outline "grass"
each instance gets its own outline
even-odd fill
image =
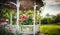
[[[44,25],[41,25],[40,28],[40,32],[44,33],[48,33],[50,35],[60,35],[60,25],[52,24],[48,24]]]

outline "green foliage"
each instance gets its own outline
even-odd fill
[[[0,17],[3,18],[10,18],[10,11],[13,16],[16,15],[15,12],[16,14],[15,10],[10,10],[7,8],[2,8],[1,12],[0,13]]]
[[[16,24],[16,18],[14,18],[14,15],[16,17],[17,13],[16,15],[16,10],[10,10],[7,8],[3,8],[1,12],[0,18],[9,19],[10,21],[10,16],[11,18],[10,13],[12,14],[13,24]],[[33,23],[34,11],[33,10],[29,10],[25,11],[20,10],[19,15],[19,20],[23,14],[26,14],[28,18],[29,17],[30,18],[25,19],[24,24],[26,25],[30,24],[34,24]],[[38,10],[36,13],[36,23],[39,23],[40,19],[41,19],[39,13],[38,15]],[[21,23],[21,22],[20,21],[20,23]],[[25,24],[25,23],[26,23],[27,24]]]
[[[58,25],[43,25],[41,26],[40,27],[40,32],[44,33],[48,33],[48,35],[60,35],[60,26]]]
[[[23,14],[27,15],[28,18],[25,18],[24,22],[19,22],[25,25],[32,25],[33,23],[34,11],[32,10],[29,10],[25,11],[20,11],[20,19]],[[38,10],[36,13],[36,24],[39,24],[40,18],[41,20],[39,13],[38,15]]]
[[[60,21],[60,13],[58,14],[57,15],[55,21],[55,23],[59,23]]]
[[[33,24],[33,20],[29,18],[28,18],[24,20],[23,24],[26,25],[32,25]]]
[[[56,24],[60,22],[60,14],[55,15],[57,16],[52,15],[48,15],[47,13],[47,16],[41,19],[41,23],[44,24],[50,24],[51,23]]]
[[[46,17],[42,18],[41,21],[42,24],[47,24],[52,23],[56,23],[56,19],[58,19],[57,16],[52,15],[48,15],[47,13]]]
[[[0,13],[0,18],[5,18],[5,19],[10,17],[10,16],[9,12],[11,11],[6,8],[3,8]]]

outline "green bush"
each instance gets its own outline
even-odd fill
[[[58,25],[43,25],[41,26],[40,27],[40,32],[45,33],[47,33],[49,35],[60,35],[60,26]]]

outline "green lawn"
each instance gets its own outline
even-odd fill
[[[40,32],[49,34],[50,35],[60,35],[60,25],[52,24],[47,24],[45,25],[41,25],[40,28]]]

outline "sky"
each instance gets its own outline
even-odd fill
[[[60,0],[46,0],[44,1],[48,4],[60,4]]]
[[[54,2],[53,3],[50,3],[52,0],[49,0],[48,2],[46,1],[47,4],[44,6],[41,14],[41,16],[45,17],[46,16],[46,14],[49,14],[49,15],[57,15],[58,13],[60,13],[60,2],[55,2],[56,0],[54,0]],[[59,1],[60,1],[60,0]],[[49,2],[49,3],[48,3]]]

